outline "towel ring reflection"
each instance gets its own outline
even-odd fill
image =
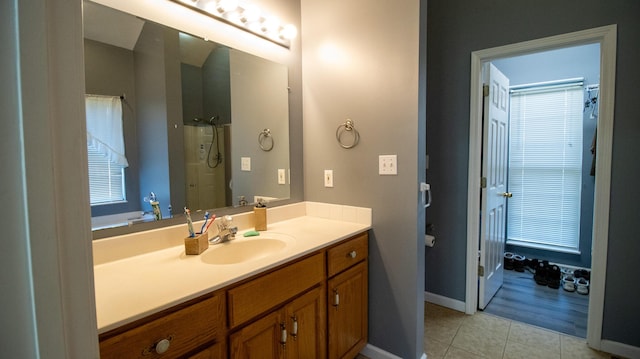
[[[260,147],[263,151],[267,152],[272,150],[274,145],[274,140],[271,134],[270,129],[266,128],[259,133],[258,138],[258,142]],[[266,144],[264,143],[268,140],[270,141]]]
[[[354,128],[354,123],[351,119],[347,119],[345,123],[341,124],[336,131],[336,138],[341,147],[348,149],[355,147],[359,141],[359,135],[358,131]],[[350,144],[343,142],[342,135],[346,132],[352,133],[353,140]]]

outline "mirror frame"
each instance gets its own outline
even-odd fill
[[[289,49],[285,48],[199,13],[191,11],[171,1],[150,3],[151,2],[133,2],[125,0],[92,0],[92,2],[134,15],[146,21],[151,21],[203,39],[207,39],[238,50],[287,66],[289,75],[289,150],[290,172],[290,198],[270,202],[270,208],[303,201],[302,109],[302,78],[300,36],[293,40]],[[109,228],[93,231],[93,240],[183,224],[185,223],[184,215],[177,214],[170,218],[159,221],[136,223],[135,225]],[[287,0],[276,12],[300,29],[300,0]],[[217,216],[237,214],[253,210],[253,205],[242,206],[214,209]]]

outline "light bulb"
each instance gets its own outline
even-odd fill
[[[243,23],[250,23],[258,21],[260,18],[261,12],[260,10],[257,6],[253,5],[248,5],[243,8],[241,19]]]
[[[279,22],[278,18],[274,17],[268,17],[267,19],[266,17],[262,23],[262,28],[261,28],[264,33],[271,33],[276,31],[279,27]]]
[[[217,10],[222,14],[236,10],[238,6],[238,1],[236,0],[219,0],[217,4]]]
[[[284,26],[280,32],[280,37],[287,40],[291,40],[295,38],[297,35],[297,29],[294,25],[290,24]]]

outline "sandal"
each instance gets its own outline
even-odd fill
[[[586,278],[581,277],[577,279],[576,284],[576,290],[579,294],[588,295],[589,293],[589,282]]]

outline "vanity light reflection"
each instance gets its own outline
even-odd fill
[[[297,30],[295,26],[291,24],[287,24],[283,25],[278,18],[270,14],[265,14],[260,8],[253,4],[239,4],[237,0],[169,0],[224,22],[285,47],[289,48],[292,40],[297,36]]]

